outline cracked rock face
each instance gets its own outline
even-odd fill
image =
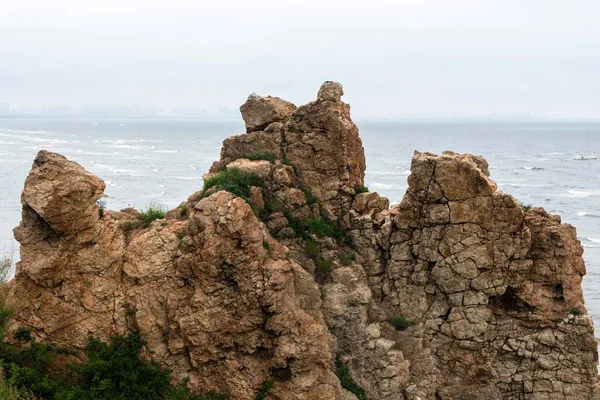
[[[498,191],[483,157],[447,152],[440,154],[414,152],[408,190],[400,204],[392,206],[376,193],[356,193],[356,188],[363,185],[365,161],[357,127],[352,123],[340,83],[325,82],[316,101],[298,108],[278,98],[251,96],[241,110],[249,133],[225,139],[220,160],[212,166],[209,176],[229,167],[259,176],[265,184],[248,188],[247,200],[213,188],[193,195],[183,205],[146,227],[139,226],[135,209],[99,212],[96,202],[103,194],[104,182],[58,154],[41,151],[36,158],[22,194],[22,220],[14,233],[21,246],[21,260],[10,286],[9,300],[15,307],[15,317],[10,328],[29,327],[35,340],[83,349],[90,333],[105,340],[118,333],[135,332],[148,342],[149,357],[173,370],[177,381],[189,376],[193,392],[217,389],[235,400],[252,399],[265,381],[276,380],[266,399],[272,400],[356,399],[334,375],[334,363],[345,364],[353,378],[373,400],[596,399],[597,353],[592,320],[586,313],[580,284],[585,270],[575,229],[537,207],[525,211],[513,197]],[[343,239],[299,231],[317,219],[330,220],[350,238]],[[251,160],[259,153],[270,153],[269,160]]]

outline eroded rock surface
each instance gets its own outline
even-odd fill
[[[90,334],[106,339],[115,334],[132,331],[142,335],[152,352],[146,355],[172,369],[177,380],[190,377],[190,387],[197,392],[215,388],[236,400],[253,399],[263,382],[276,380],[266,399],[356,399],[344,389],[333,371],[343,364],[371,400],[596,399],[597,352],[592,321],[585,309],[581,287],[585,270],[575,229],[537,207],[525,211],[513,197],[498,191],[483,157],[447,152],[440,155],[414,152],[408,190],[400,204],[392,206],[376,193],[355,193],[363,184],[366,158],[340,84],[326,81],[314,101],[298,108],[280,98],[251,96],[241,109],[249,133],[228,138],[208,177],[230,168],[260,178],[243,198],[215,187],[195,193],[180,207],[146,227],[139,225],[137,210],[100,211],[96,204],[105,189],[103,181],[58,154],[41,151],[36,158],[22,194],[23,218],[14,235],[21,244],[21,260],[10,286],[10,300],[15,306],[14,330],[21,326],[31,327],[36,340],[83,349]]]

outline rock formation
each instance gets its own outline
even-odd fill
[[[253,399],[263,382],[275,380],[267,400],[322,399],[351,400],[357,397],[342,386],[334,370],[346,369],[371,400],[594,399],[598,357],[592,321],[585,309],[581,288],[585,267],[575,229],[539,208],[525,209],[511,196],[497,190],[483,157],[445,152],[441,155],[414,152],[407,192],[400,204],[392,206],[376,193],[363,193],[365,165],[363,147],[338,83],[325,82],[315,102],[299,107],[278,98],[251,95],[241,109],[248,133],[226,139],[219,159],[206,176],[208,187],[148,226],[140,224],[137,210],[101,211],[95,203],[103,194],[104,182],[58,154],[41,151],[35,160],[22,194],[22,221],[14,233],[21,246],[21,260],[10,286],[9,300],[15,305],[15,317],[11,329],[30,327],[36,340],[83,349],[90,333],[103,339],[133,330],[149,343],[149,357],[172,369],[177,380],[189,377],[193,391],[216,389],[236,400]],[[253,183],[239,189],[214,183],[227,172]]]

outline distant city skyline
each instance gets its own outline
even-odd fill
[[[314,99],[321,83],[331,79],[344,84],[344,100],[351,105],[354,118],[396,118],[437,115],[447,118],[456,115],[513,115],[527,113],[552,119],[600,118],[600,80],[596,79],[600,57],[600,2],[591,0],[503,0],[326,0],[281,1],[273,0],[230,0],[215,2],[173,0],[166,3],[159,0],[106,0],[99,3],[70,0],[23,0],[6,2],[0,15],[0,99],[16,105],[36,105],[151,104],[162,111],[188,105],[216,112],[220,106],[236,110],[250,93],[278,96],[299,105]]]
[[[225,106],[217,106],[212,109],[208,109],[193,105],[182,105],[169,108],[163,108],[150,104],[104,104],[70,105],[66,104],[58,105],[19,105],[4,101],[0,101],[0,118],[15,117],[41,118],[45,117],[56,118],[116,119],[120,118],[135,119],[170,118],[197,119],[242,119],[238,108],[232,108]],[[450,120],[467,121],[471,120],[494,121],[596,121],[600,121],[600,117],[557,118],[543,114],[535,114],[529,111],[506,113],[502,111],[498,111],[487,114],[479,114],[457,113],[450,114],[436,113],[426,113],[410,115],[382,116],[367,116],[353,115],[354,119],[373,120]]]

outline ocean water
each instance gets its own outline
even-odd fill
[[[366,186],[389,198],[392,203],[399,202],[406,190],[411,158],[414,150],[437,152],[448,150],[484,155],[490,165],[491,178],[496,181],[500,190],[511,194],[525,204],[544,207],[547,211],[561,215],[564,222],[574,225],[583,246],[587,272],[583,282],[586,304],[598,327],[600,320],[600,161],[576,161],[571,159],[572,154],[589,149],[600,151],[600,124],[420,123],[357,121],[367,157]],[[242,121],[184,121],[158,120],[149,121],[89,120],[0,120],[0,254],[18,249],[11,230],[20,221],[20,192],[35,155],[41,149],[58,152],[79,163],[106,181],[107,208],[119,209],[131,206],[142,209],[152,203],[159,203],[171,209],[203,186],[202,176],[218,157],[222,140],[228,136],[245,132]]]

